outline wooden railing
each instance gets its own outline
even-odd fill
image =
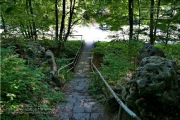
[[[82,43],[77,52],[76,51],[76,56],[74,58],[72,62],[58,69],[57,75],[58,74],[59,75],[61,70],[70,66],[73,66],[66,71],[68,72],[73,69],[74,69],[74,68],[76,65],[78,61],[80,55],[83,47],[84,46],[84,42],[81,38]]]
[[[40,40],[47,39],[52,40],[56,39],[55,38],[54,34],[46,34],[48,33],[44,34],[42,33],[40,34],[41,33],[37,34],[37,39]],[[1,38],[12,38],[21,37],[19,36],[24,37],[22,33],[14,33],[16,34],[10,33],[6,33],[8,34],[0,34],[1,36]],[[71,34],[71,36],[70,34],[68,38],[70,38],[70,37],[76,40],[78,39],[81,40],[83,39],[83,35],[75,35]]]
[[[103,81],[110,92],[119,104],[120,106],[118,117],[118,120],[124,120],[122,119],[123,113],[123,108],[125,112],[132,118],[137,120],[141,120],[133,111],[128,108],[116,94],[111,87],[106,81],[102,75],[96,67],[92,61],[93,59],[93,55],[91,58],[91,67],[98,73],[100,77]]]

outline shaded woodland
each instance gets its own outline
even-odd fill
[[[57,73],[58,69],[72,62],[85,43],[81,40],[73,41],[69,41],[69,37],[73,34],[73,28],[78,25],[87,26],[91,24],[98,23],[101,30],[108,31],[116,31],[118,34],[110,36],[112,40],[111,42],[96,42],[92,51],[94,57],[93,61],[110,85],[120,98],[137,114],[145,120],[158,119],[156,120],[165,119],[171,120],[179,119],[179,114],[178,112],[180,108],[178,104],[180,100],[179,82],[180,70],[180,21],[180,0],[88,0],[2,0],[0,3],[0,43],[1,59],[0,57],[1,71],[0,75],[1,81],[1,97],[0,101],[1,107],[0,113],[2,118],[7,120],[12,119],[55,119],[52,113],[56,112],[55,106],[58,102],[65,101],[65,97],[62,91],[64,86],[71,78],[73,71],[67,72],[69,69],[64,69],[61,74]],[[146,77],[152,84],[145,84],[143,80],[141,85],[137,82],[139,77],[137,73],[138,69],[146,65],[146,63],[140,64],[141,60],[137,65],[137,57],[142,51],[138,53],[141,49],[145,42],[156,47],[164,52],[163,58],[157,58],[160,65],[163,60],[167,67],[163,67],[170,71],[168,73],[169,76],[165,76],[168,80],[172,80],[173,82],[164,81],[163,77],[155,81],[150,80],[153,75],[154,70],[144,69],[148,73]],[[89,93],[102,103],[107,103],[112,112],[117,113],[119,106],[107,89],[96,72],[92,72],[91,75],[92,82],[89,88]],[[43,112],[50,113],[45,115],[30,113],[34,111],[28,108],[37,108],[36,110],[41,113]],[[150,105],[155,105],[158,109],[149,108],[146,112],[142,112]],[[153,98],[158,101],[149,102],[142,104],[149,98]],[[153,52],[150,56],[147,52],[143,57],[150,57],[155,55],[160,56]],[[153,86],[156,82],[162,90],[157,89]],[[145,93],[141,93],[139,89],[144,90],[145,85],[147,88]],[[152,57],[153,61],[145,61],[151,63],[158,62]],[[136,100],[136,104],[129,100],[131,98]],[[156,111],[161,109],[168,109],[172,112],[168,112],[168,110]],[[128,35],[128,38],[122,38],[123,35]],[[149,93],[153,93],[158,92],[155,96]],[[163,71],[159,68],[158,74]],[[28,113],[26,114],[17,114],[19,113]],[[70,68],[75,66],[74,63]],[[173,77],[169,77],[171,73]],[[168,91],[161,92],[166,89]],[[164,84],[159,84],[159,81]],[[152,91],[147,91],[152,88]],[[146,92],[150,94],[145,95]],[[44,108],[41,110],[38,108]]]

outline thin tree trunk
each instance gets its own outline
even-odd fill
[[[172,20],[173,19],[168,19],[168,22],[166,36],[166,41],[165,45],[169,44],[168,43],[168,39],[171,33],[169,30]],[[173,18],[173,10],[175,9],[175,4],[174,2],[174,7],[170,9],[172,10],[171,11],[170,18]]]
[[[63,8],[61,20],[61,25],[60,29],[59,40],[62,41],[63,39],[63,33],[65,26],[65,20],[66,14],[65,16],[66,12],[65,14],[66,10],[65,8],[66,6],[66,0],[63,0]]]
[[[56,20],[55,25],[56,23],[55,32],[55,40],[58,40],[58,20],[59,22],[58,17],[58,6],[57,8],[58,4],[58,0],[55,0],[55,18]]]
[[[139,18],[138,27],[138,31],[137,40],[139,40],[140,27],[140,21],[141,23],[140,18],[141,16],[140,11],[141,13],[140,8],[140,2],[142,1],[138,0],[138,8],[139,16],[138,14]]]
[[[68,24],[67,32],[64,39],[65,43],[66,42],[68,37],[70,33],[72,22],[74,12],[75,4],[76,0],[72,0],[74,1],[70,0],[70,10]]]
[[[22,31],[23,30],[20,30],[22,34],[24,37],[24,38],[28,38],[26,37],[28,36],[26,30]],[[20,29],[25,29],[24,25],[21,23],[20,25]]]
[[[30,21],[29,18],[26,24],[26,28],[24,27],[26,30],[25,31],[27,32],[27,36],[25,37],[30,38],[31,38],[31,34],[30,30],[31,32],[30,27]],[[29,14],[29,9],[28,0],[26,0],[26,12],[28,16]]]
[[[169,31],[170,21],[167,26],[167,30],[166,37],[165,45],[169,44],[168,43],[168,39],[170,34]]]
[[[30,19],[28,19],[28,21],[26,25],[27,37],[28,38],[32,38],[32,31]],[[29,0],[26,0],[26,12],[29,16]]]
[[[154,37],[153,33],[154,25],[154,0],[151,0],[151,4],[150,13],[150,44],[154,44]]]
[[[133,0],[129,0],[128,4],[129,6],[129,23],[130,27],[129,40],[132,40],[133,34]]]
[[[131,43],[133,35],[133,0],[129,0],[128,2],[129,16],[129,25],[130,29],[129,34],[129,52],[128,52],[130,56],[131,50]]]
[[[27,36],[28,34],[27,38],[31,38],[31,31],[30,33],[31,29],[30,31],[30,26],[26,25],[28,26],[26,26],[27,28],[26,32],[27,30]]]
[[[62,2],[63,6],[63,8],[61,20],[61,24],[59,36],[59,41],[57,50],[56,55],[58,57],[60,57],[61,50],[64,48],[63,33],[63,32],[65,28],[65,24],[66,10],[66,0],[63,0],[63,4]]]
[[[37,37],[36,28],[36,23],[35,25],[33,14],[34,16],[32,4],[31,0],[29,0],[29,3],[30,13],[32,16],[32,39],[33,37],[36,41]]]
[[[156,19],[154,31],[154,38],[156,38],[156,34],[158,21],[160,8],[160,2],[162,1],[158,0],[157,11]]]
[[[5,37],[6,39],[6,35],[7,31],[4,18],[2,12],[1,13],[2,25],[3,30],[4,28]]]
[[[30,35],[29,33],[30,37],[29,38],[33,39],[33,29],[31,25],[31,22],[29,20],[29,31]]]

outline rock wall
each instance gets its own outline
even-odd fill
[[[160,56],[165,58],[165,55],[163,51],[156,47],[148,43],[145,43],[143,47],[141,48],[137,54],[136,59],[136,66],[138,67],[142,59],[146,57],[153,56]]]
[[[125,88],[122,93],[123,97],[123,99],[130,108],[138,114],[139,114],[142,119],[145,120],[166,120],[164,119],[173,120],[180,119],[180,104],[179,106],[180,100],[180,90],[178,81],[179,77],[178,68],[175,62],[166,58],[162,58],[165,57],[164,53],[160,50],[151,45],[146,44],[139,52],[137,58],[142,61],[141,62],[137,62],[138,66],[134,73],[133,72],[132,79],[126,84]],[[153,53],[153,51],[157,51],[157,53]],[[162,56],[164,57],[159,57]]]

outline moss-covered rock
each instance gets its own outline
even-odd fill
[[[175,62],[166,58],[163,58],[159,56],[149,56],[151,57],[147,57],[143,58],[139,65],[139,66],[135,71],[133,75],[131,80],[127,83],[124,90],[123,91],[123,98],[126,102],[129,107],[133,108],[134,111],[141,116],[142,119],[150,120],[153,119],[162,119],[173,118],[173,120],[179,119],[180,118],[180,114],[177,113],[180,109],[180,104],[179,106],[180,98],[180,91],[178,83],[177,71],[177,67]]]

